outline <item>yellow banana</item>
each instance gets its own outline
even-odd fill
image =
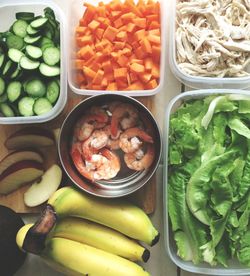
[[[155,229],[147,215],[139,208],[131,204],[120,199],[104,199],[91,196],[72,187],[64,187],[55,192],[48,201],[49,206],[52,206],[55,212],[58,217],[72,216],[84,218],[104,225],[114,229],[130,237],[144,242],[150,245],[154,245],[159,239],[159,232]]]
[[[19,230],[16,236],[16,242],[18,246],[22,251],[23,249],[23,244],[26,237],[28,230],[35,224],[27,224],[25,225],[21,228]]]
[[[81,243],[66,239],[62,238],[52,238],[47,241],[45,250],[42,252],[41,256],[50,264],[56,269],[69,275],[80,275],[103,276],[149,276],[149,273],[145,272],[142,267],[128,260],[115,255],[93,247]]]
[[[150,255],[149,251],[140,245],[135,241],[120,233],[119,232],[105,226],[79,218],[73,217],[67,217],[59,220],[50,234],[50,238],[55,237],[64,238],[83,243],[94,247],[114,254],[123,257],[132,261],[147,261]]]

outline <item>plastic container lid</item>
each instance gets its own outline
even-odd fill
[[[176,44],[175,40],[176,20],[176,4],[180,1],[176,0],[173,0],[171,4],[172,5],[171,9],[172,9],[170,20],[169,41],[169,60],[170,68],[173,73],[176,77],[179,80],[186,85],[190,87],[199,89],[216,88],[244,89],[250,87],[250,76],[243,77],[227,78],[202,77],[198,76],[193,76],[186,73],[180,69],[176,60]],[[248,71],[250,74],[250,69],[248,66]]]
[[[164,210],[164,238],[165,246],[167,253],[172,261],[178,266],[182,269],[194,273],[198,273],[210,275],[232,275],[236,276],[245,275],[250,275],[250,269],[245,266],[241,265],[237,260],[230,261],[227,268],[218,265],[213,267],[208,264],[204,263],[199,264],[195,265],[191,262],[185,261],[180,258],[177,254],[177,250],[170,225],[168,214],[168,206],[167,202],[168,196],[167,186],[168,184],[168,154],[169,134],[169,130],[170,116],[184,101],[192,99],[197,99],[202,98],[213,95],[228,94],[239,94],[250,95],[250,91],[237,90],[229,89],[231,90],[221,89],[212,90],[209,89],[205,90],[199,90],[186,92],[177,96],[171,100],[167,108],[165,118],[165,130],[164,137],[163,141],[165,141],[163,152],[164,164],[164,179],[163,183],[164,187],[163,206]]]
[[[60,77],[60,94],[56,104],[55,105],[52,110],[45,114],[27,117],[18,116],[14,117],[0,117],[0,124],[20,124],[41,123],[49,121],[56,117],[63,109],[66,103],[67,99],[67,61],[65,57],[66,55],[65,30],[66,30],[64,13],[62,11],[56,4],[51,1],[47,0],[43,0],[42,2],[33,0],[26,0],[22,1],[14,0],[1,0],[0,5],[0,14],[1,22],[0,31],[4,32],[10,28],[11,24],[16,20],[15,13],[20,12],[33,12],[37,15],[43,14],[43,9],[47,7],[52,8],[58,21],[60,22],[60,48],[61,52],[60,69],[61,70]]]
[[[82,5],[85,3],[89,3],[93,5],[98,5],[99,2],[107,3],[111,2],[108,0],[75,0],[71,3],[68,15],[68,37],[69,41],[68,64],[69,64],[68,79],[69,85],[72,91],[78,94],[83,95],[95,95],[107,93],[113,93],[125,95],[130,96],[151,96],[156,94],[160,92],[163,87],[165,79],[164,80],[165,70],[165,65],[166,59],[165,55],[166,43],[166,0],[158,0],[161,6],[161,50],[160,71],[160,75],[159,84],[156,88],[149,90],[139,90],[123,91],[119,90],[115,91],[101,90],[93,90],[81,89],[75,86],[73,80],[74,70],[72,67],[72,62],[71,58],[74,54],[74,49],[76,48],[74,39],[75,27],[79,25],[79,20],[83,15],[86,8]],[[137,2],[137,0],[134,1]]]

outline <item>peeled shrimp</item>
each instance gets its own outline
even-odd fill
[[[104,124],[104,126],[107,121],[107,117],[101,114],[92,114],[90,115],[86,115],[81,118],[77,123],[74,131],[74,135],[79,141],[83,141],[89,138],[93,131],[97,128],[98,128],[98,123]]]
[[[78,142],[73,145],[71,151],[71,156],[75,166],[80,174],[89,180],[94,181],[103,179],[107,180],[115,177],[120,170],[120,161],[119,157],[107,149],[100,150],[100,154],[92,154],[90,161],[83,160],[81,152],[81,144],[82,143]]]
[[[148,142],[149,143],[153,143],[153,140],[151,136],[141,129],[137,128],[130,128],[126,130],[121,134],[120,139],[119,145],[122,150],[126,153],[131,153],[137,151],[141,146],[143,142],[142,141]]]
[[[94,173],[94,179],[101,180],[101,179],[108,180],[113,178],[117,175],[121,168],[120,161],[119,157],[111,151],[105,148],[101,150],[100,153],[102,157],[106,158],[106,161],[103,162],[103,161],[100,162],[97,157],[94,154],[92,157],[92,165],[93,163],[95,166],[96,161],[98,165],[96,170]],[[96,160],[95,160],[96,158],[98,159]]]
[[[82,151],[83,157],[87,160],[91,159],[92,155],[98,152],[98,150],[99,150],[107,145],[109,140],[109,137],[105,131],[101,130],[95,130],[88,139],[83,142],[82,145]]]
[[[140,171],[146,169],[147,169],[150,167],[154,160],[155,154],[155,150],[153,145],[151,144],[147,144],[147,150],[145,154],[142,149],[140,149],[132,153],[126,153],[124,156],[124,160],[126,164],[131,170]]]
[[[122,103],[115,108],[112,115],[111,124],[111,134],[115,137],[117,133],[119,128],[119,123],[120,123],[122,128],[125,129],[130,128],[136,126],[137,123],[139,118],[138,116],[138,112],[135,107],[129,104],[123,103]]]
[[[108,125],[102,130],[108,135],[109,139],[107,145],[108,148],[112,150],[116,150],[120,148],[119,144],[120,142],[119,138],[121,133],[123,132],[119,129],[117,133],[116,137],[113,137],[111,133],[111,127],[112,126]]]

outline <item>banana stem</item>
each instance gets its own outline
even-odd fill
[[[29,229],[25,237],[23,244],[23,249],[27,252],[39,255],[43,250],[45,247],[45,241],[47,236],[51,230],[54,226],[56,222],[57,216],[56,218],[56,213],[51,205],[47,204],[40,217],[36,223]]]

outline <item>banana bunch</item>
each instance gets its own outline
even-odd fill
[[[136,239],[150,245],[154,245],[159,239],[159,233],[154,227],[146,214],[139,208],[127,202],[119,200],[110,200],[98,198],[79,191],[72,187],[64,187],[55,192],[49,200],[47,205],[38,221],[33,225],[26,225],[20,229],[17,235],[17,244],[23,250],[38,254],[51,266],[58,271],[62,272],[67,275],[118,276],[148,276],[150,275],[134,262],[141,261],[146,262],[150,255],[149,251],[137,242]]]

